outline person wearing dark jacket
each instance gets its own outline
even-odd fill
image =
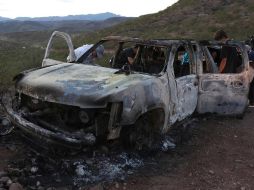
[[[249,101],[250,105],[252,105],[253,107],[254,103],[254,80],[253,78],[250,84],[249,91],[249,100],[250,102]],[[251,48],[247,46],[248,52],[249,61],[250,67],[250,72],[252,68],[253,70],[254,68],[254,52]]]
[[[121,51],[119,55],[119,59],[117,61],[116,59],[116,64],[112,67],[117,68],[122,68],[123,66],[123,65],[127,64],[132,65],[134,63],[135,57],[137,54],[138,48],[137,44],[136,46],[128,48],[125,49]]]
[[[241,65],[241,58],[238,52],[236,47],[231,46],[223,45],[221,49],[220,58],[221,60],[219,66],[219,72],[222,73],[235,73],[237,72],[237,68]],[[217,42],[218,41],[222,43],[226,43],[229,39],[225,31],[221,30],[219,30],[215,33],[214,38]]]

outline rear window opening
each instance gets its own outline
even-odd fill
[[[208,46],[204,47],[203,52],[203,72],[206,73],[230,73],[232,74],[237,73],[241,73],[244,69],[243,58],[242,53],[239,47],[232,45],[222,45],[224,46],[215,45],[213,46]]]

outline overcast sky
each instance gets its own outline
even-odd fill
[[[81,14],[92,14],[97,13],[110,12],[124,16],[138,16],[151,13],[154,13],[164,9],[176,2],[178,0],[0,0],[0,16],[5,17],[13,18],[18,17],[33,17],[56,16],[76,15]]]

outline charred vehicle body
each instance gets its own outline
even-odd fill
[[[84,146],[91,146],[101,141],[112,140],[120,138],[126,138],[132,143],[139,146],[146,145],[152,145],[154,139],[158,135],[166,133],[172,125],[190,116],[195,112],[200,113],[214,113],[224,115],[242,115],[248,104],[248,94],[250,79],[248,75],[249,69],[249,62],[247,53],[243,44],[229,41],[225,44],[218,44],[214,42],[197,42],[190,40],[170,40],[166,39],[150,40],[112,36],[103,39],[92,47],[78,59],[75,56],[74,50],[70,36],[61,32],[54,32],[51,37],[42,63],[42,67],[22,72],[15,77],[16,83],[16,94],[11,100],[7,97],[3,97],[3,106],[8,117],[29,138],[35,138],[45,142],[52,142],[66,146],[77,148]],[[219,49],[222,45],[233,46],[237,48],[241,59],[240,70],[236,73],[218,73],[218,67],[213,56],[213,50]],[[49,58],[53,37],[61,37],[66,40],[69,50],[69,62],[62,62]],[[133,65],[127,64],[119,65],[121,52],[125,49],[134,46],[138,47]],[[103,58],[90,64],[81,64],[101,43],[106,48]],[[184,54],[188,55],[188,63],[181,62]]]

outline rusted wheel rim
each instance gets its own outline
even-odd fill
[[[14,127],[11,122],[6,116],[0,115],[0,136],[3,136],[8,134],[11,133],[14,128]]]

